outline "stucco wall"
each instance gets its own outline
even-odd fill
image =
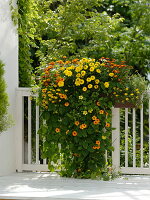
[[[0,60],[2,60],[5,65],[5,78],[7,85],[7,91],[9,96],[9,100],[10,104],[9,111],[12,115],[15,121],[15,106],[16,108],[15,101],[16,101],[15,96],[15,89],[17,88],[18,84],[18,39],[17,35],[16,26],[15,28],[11,19],[11,15],[10,8],[9,4],[10,0],[0,0]],[[16,168],[15,163],[16,163],[15,158],[15,126],[14,126],[8,130],[0,135],[0,176],[4,175],[9,174],[15,171]]]

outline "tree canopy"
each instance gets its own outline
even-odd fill
[[[149,71],[150,55],[150,6],[146,0],[76,0],[35,0],[20,0],[18,1],[20,50],[19,58],[20,64],[20,86],[28,86],[27,79],[35,68],[36,67],[43,65],[51,60],[61,58],[62,56],[66,56],[72,58],[88,57],[93,58],[107,57],[125,61],[134,67],[134,72],[138,71],[138,72],[146,77]]]

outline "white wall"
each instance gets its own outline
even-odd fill
[[[12,21],[11,20],[11,15],[10,8],[9,4],[10,0],[0,0],[0,60],[2,60],[5,65],[5,78],[7,85],[7,91],[9,96],[9,100],[10,104],[9,111],[13,116],[14,120],[15,118],[15,106],[16,108],[15,101],[15,90],[18,86],[18,40],[16,28],[14,26]],[[1,176],[15,172],[16,167],[15,152],[15,126],[5,132],[1,134],[0,135],[0,176]]]

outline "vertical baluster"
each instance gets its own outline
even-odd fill
[[[133,110],[133,167],[136,167],[136,118],[135,107]]]
[[[28,97],[28,164],[31,164],[31,159],[32,161],[31,156],[31,152],[32,154],[31,148],[32,150],[32,146],[31,139],[32,141],[31,132],[31,97]]]
[[[150,167],[150,98],[149,100],[149,169]]]
[[[43,164],[46,165],[47,163],[47,159],[43,159]],[[44,119],[43,124],[46,124],[46,120],[45,121]],[[44,146],[45,139],[43,139],[43,144]]]
[[[141,167],[143,167],[143,103],[142,106],[140,110],[140,127],[141,141],[141,149],[140,147],[141,153]]]
[[[125,108],[125,167],[128,167],[128,108]]]
[[[36,164],[39,164],[39,134],[37,134],[37,133],[39,129],[39,106],[36,106]]]
[[[43,164],[46,165],[47,163],[47,159],[43,159]]]
[[[108,160],[108,153],[106,149],[105,154],[105,161],[107,164]]]

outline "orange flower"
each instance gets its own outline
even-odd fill
[[[100,123],[100,119],[97,118],[95,121],[97,121],[97,123]]]
[[[110,123],[107,123],[107,121],[105,126],[107,127],[110,127]]]
[[[95,120],[94,122],[93,120],[93,124],[97,125],[98,123],[99,125],[99,122]]]
[[[98,124],[100,123],[100,119],[96,118],[93,122],[93,124],[97,125]]]
[[[79,154],[75,153],[74,152],[73,156],[78,157],[79,157]]]
[[[75,121],[74,123],[77,127],[78,126],[80,122],[79,121]]]
[[[96,102],[96,105],[99,106],[100,106],[100,102]]]
[[[99,112],[100,114],[104,114],[104,110],[100,110]]]
[[[88,126],[85,124],[81,124],[80,127],[80,129],[84,129]]]
[[[71,63],[75,63],[80,59],[75,59],[71,61],[73,62]]]
[[[48,64],[53,65],[55,64],[55,62],[51,62]]]
[[[60,132],[60,128],[57,128],[56,127],[55,132],[59,133],[57,132]]]
[[[61,60],[57,60],[59,61],[55,61],[60,64],[64,64],[65,63]]]
[[[69,106],[69,102],[65,102],[64,106],[65,105],[67,108]]]
[[[100,141],[98,139],[96,142],[97,145],[100,145]]]
[[[94,146],[91,148],[96,149],[100,149],[100,146]]]
[[[75,131],[73,131],[72,134],[73,136],[77,136],[78,133]]]
[[[67,99],[67,96],[64,94],[59,94],[60,98],[65,99]]]

